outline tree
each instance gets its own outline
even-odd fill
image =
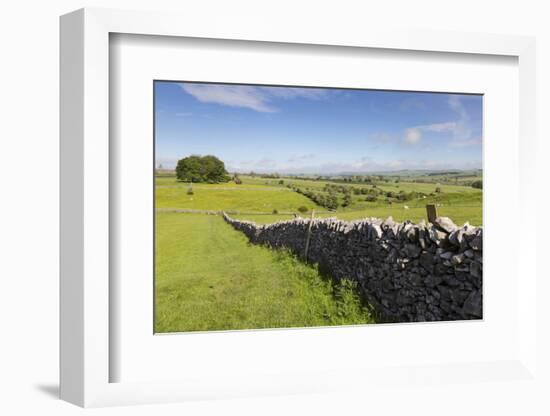
[[[338,201],[336,196],[334,195],[332,195],[328,197],[325,204],[326,208],[330,210],[335,210],[338,206]]]
[[[352,199],[352,197],[350,193],[346,193],[344,197],[342,205],[343,207],[347,207],[347,206],[351,205]]]
[[[435,193],[442,193],[442,191],[441,187],[436,187],[435,189]]]
[[[308,210],[308,208],[304,206],[300,206],[298,209],[299,212],[302,213],[306,213]]]
[[[473,182],[472,182],[471,186],[474,188],[479,189],[483,189],[483,185],[482,180],[477,180]]]
[[[179,180],[190,182],[207,182],[211,183],[226,182],[230,180],[223,162],[215,156],[210,155],[202,156],[193,155],[179,160],[176,167],[176,175]]]

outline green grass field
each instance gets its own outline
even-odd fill
[[[213,215],[171,212],[181,210],[230,211],[234,218],[251,220],[262,224],[291,219],[297,214],[308,218],[313,209],[316,217],[335,217],[345,220],[354,220],[369,217],[385,218],[391,215],[396,220],[426,221],[426,203],[437,204],[439,216],[449,216],[458,226],[467,221],[474,225],[482,225],[482,191],[468,186],[448,183],[380,182],[375,187],[385,192],[422,192],[425,196],[406,201],[391,201],[380,197],[375,201],[366,201],[366,195],[353,195],[350,206],[342,208],[343,194],[338,192],[339,207],[333,212],[317,205],[307,197],[287,187],[289,183],[302,188],[329,195],[324,189],[327,184],[345,185],[341,183],[295,178],[279,179],[241,176],[242,184],[238,185],[233,182],[214,184],[192,184],[193,196],[187,193],[190,184],[177,181],[174,176],[165,175],[156,178],[155,202],[156,206],[156,290],[155,332],[171,332],[317,326],[374,323],[368,310],[362,306],[353,288],[346,283],[338,285],[320,274],[314,266],[305,264],[289,253],[249,244],[246,237],[225,223],[219,215]],[[344,184],[356,188],[373,189],[373,184]],[[298,213],[298,207],[306,207],[308,212]],[[442,192],[434,193],[437,186]]]
[[[380,183],[375,186],[384,192],[414,191],[429,194],[424,198],[389,204],[381,198],[375,202],[367,202],[364,195],[352,195],[352,204],[346,208],[339,207],[335,212],[329,212],[326,208],[318,206],[308,198],[286,187],[286,183],[292,183],[302,188],[313,189],[320,193],[328,182],[291,178],[283,178],[284,184],[279,184],[279,179],[266,179],[241,175],[243,185],[237,185],[232,182],[220,184],[196,184],[192,186],[194,195],[187,195],[188,184],[179,182],[173,177],[156,178],[156,207],[163,209],[221,210],[237,212],[235,218],[252,220],[261,223],[267,223],[285,219],[291,219],[301,205],[309,210],[301,216],[308,216],[313,208],[317,217],[335,217],[345,220],[352,220],[370,217],[386,218],[391,215],[397,221],[409,220],[416,222],[426,218],[426,204],[437,204],[439,215],[449,217],[460,226],[467,221],[474,225],[482,225],[482,190],[460,185],[438,185],[431,183],[402,182],[398,183]],[[356,188],[374,189],[372,185],[361,184],[352,184]],[[442,193],[434,194],[436,187],[441,188]],[[343,201],[343,194],[338,194],[339,203]],[[272,214],[275,209],[278,215],[258,215],[261,214]]]
[[[281,212],[286,211],[294,212],[299,206],[305,206],[309,209],[315,209],[315,204],[305,197],[285,188],[272,190],[264,188],[257,189],[251,188],[225,187],[221,185],[202,185],[193,187],[193,195],[187,195],[187,186],[163,187],[156,187],[156,208],[171,208],[176,209],[180,208],[202,210],[236,210],[244,212],[271,212],[275,209]]]
[[[197,214],[158,213],[156,224],[156,309],[155,332],[166,332],[318,326],[373,323],[371,315],[361,304],[354,290],[346,284],[336,285],[329,279],[321,276],[315,267],[303,263],[287,252],[270,250],[264,247],[250,245],[244,235],[232,229],[220,216]]]

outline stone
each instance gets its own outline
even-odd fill
[[[440,257],[445,260],[449,260],[453,257],[453,253],[449,251],[445,251],[440,254]]]
[[[378,239],[382,237],[383,233],[381,227],[377,224],[372,224],[371,227],[372,232],[374,237]]]
[[[471,240],[469,241],[469,245],[473,250],[477,251],[481,251],[482,247],[482,240],[480,236],[476,236]]]
[[[451,275],[447,275],[443,276],[443,278],[444,282],[449,286],[454,287],[459,287],[461,283],[455,276]]]
[[[390,216],[382,222],[381,227],[384,231],[385,230],[394,226],[395,225],[395,221],[394,221],[392,216]]]
[[[475,261],[474,261],[470,263],[470,275],[476,278],[480,278],[482,275],[482,273],[481,264]]]
[[[428,287],[433,288],[442,283],[443,279],[443,277],[430,275],[424,279],[424,284]]]
[[[464,254],[460,253],[455,255],[454,254],[451,258],[451,261],[454,266],[459,265],[463,263],[465,258]]]
[[[467,299],[471,292],[467,291],[459,290],[455,290],[451,292],[451,299],[454,303],[459,305],[463,305],[466,299]]]
[[[447,234],[451,233],[457,229],[457,227],[450,218],[446,217],[439,217],[435,219],[434,224],[437,228],[447,233]]]
[[[441,300],[439,305],[441,309],[447,313],[449,313],[453,312],[452,305],[448,302],[444,300]]]
[[[423,278],[418,274],[414,274],[409,277],[409,279],[412,285],[417,286],[421,286],[423,282]]]
[[[466,299],[462,307],[462,311],[465,315],[469,315],[481,318],[482,316],[482,294],[480,290],[479,290],[470,293],[470,294]]]
[[[426,230],[424,226],[419,226],[418,229],[418,241],[422,249],[426,249],[427,245],[426,236]]]
[[[370,218],[348,222],[335,219],[316,219],[312,222],[302,218],[261,225],[248,221],[233,220],[224,212],[215,215],[222,215],[226,222],[247,236],[251,244],[261,244],[274,249],[287,249],[300,256],[304,254],[306,236],[310,223],[312,232],[307,258],[312,264],[316,263],[336,280],[348,278],[357,282],[361,297],[373,307],[384,321],[408,321],[474,319],[482,316],[481,296],[482,290],[482,228],[471,227],[468,223],[459,228],[443,216],[434,224],[412,224],[409,220],[399,224],[391,218],[384,220]]]
[[[442,240],[443,241],[447,239],[447,234],[444,232],[439,230],[434,227],[432,227],[429,231],[429,236],[432,241],[437,244],[440,244]]]
[[[456,246],[461,246],[461,245],[464,240],[464,231],[463,229],[459,229],[450,233],[448,238],[450,243]]]
[[[405,250],[408,256],[413,258],[417,258],[420,254],[422,250],[418,245],[414,244],[407,244]]]
[[[441,299],[443,299],[447,301],[450,301],[451,297],[451,288],[447,286],[442,285],[438,285],[437,288],[441,296]]]
[[[433,273],[434,263],[434,259],[432,255],[426,252],[425,252],[420,255],[419,262],[421,266],[425,268],[428,272]]]
[[[418,238],[419,232],[417,228],[412,226],[406,231],[407,238],[412,242],[418,242]]]

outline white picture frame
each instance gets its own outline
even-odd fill
[[[113,219],[110,213],[110,173],[114,168],[109,156],[109,35],[116,33],[155,36],[183,37],[310,45],[330,45],[334,47],[375,48],[389,50],[427,51],[443,54],[501,55],[518,58],[519,71],[519,213],[526,213],[534,201],[530,178],[535,168],[535,68],[535,42],[533,38],[503,35],[382,31],[374,29],[327,34],[323,31],[284,30],[276,24],[253,25],[236,30],[229,22],[220,21],[208,26],[185,15],[100,9],[83,9],[61,17],[61,352],[61,398],[82,407],[192,400],[200,398],[241,397],[270,394],[321,392],[381,382],[388,383],[397,376],[406,378],[411,369],[380,368],[366,373],[344,368],[336,369],[321,381],[317,373],[299,374],[283,373],[262,378],[239,378],[234,374],[219,374],[216,378],[196,376],[177,381],[111,382],[110,365],[119,358],[110,347],[110,311],[111,305],[109,275],[113,264],[109,250],[110,229]],[[536,284],[535,251],[520,242],[518,246],[518,270],[523,270],[517,297],[518,347],[506,360],[464,363],[444,362],[438,365],[418,363],[414,376],[419,380],[433,380],[436,374],[445,373],[441,377],[475,383],[486,378],[523,381],[536,375],[536,305],[534,301]],[[518,221],[523,230],[522,241],[536,241],[535,230],[526,225],[528,215],[522,215]],[[349,379],[345,384],[341,382],[343,374]],[[483,377],[471,377],[476,373],[484,373]],[[329,336],[337,337],[343,334],[334,332]]]

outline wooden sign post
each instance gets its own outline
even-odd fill
[[[309,247],[311,234],[311,230],[314,217],[314,210],[312,210],[310,220],[307,231],[305,247],[304,254],[304,259],[307,263],[307,258]]]
[[[426,204],[426,208],[428,220],[429,223],[434,223],[436,218],[438,217],[437,210],[436,206],[433,204],[428,204],[427,206]]]

